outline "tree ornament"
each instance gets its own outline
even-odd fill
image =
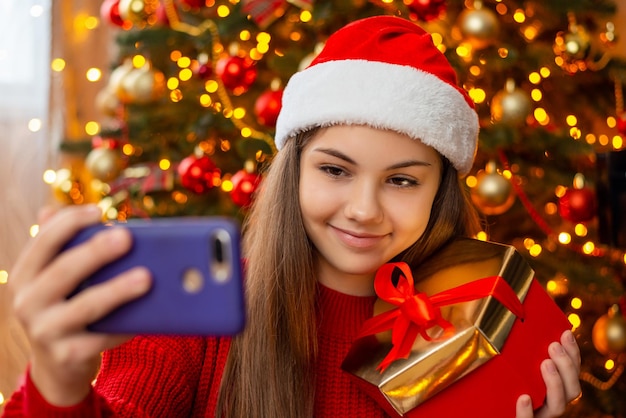
[[[119,0],[119,11],[121,18],[130,22],[134,25],[141,27],[148,25],[153,25],[156,21],[156,13],[159,2],[158,0]]]
[[[588,187],[584,187],[584,176],[578,172],[574,179],[574,187],[568,188],[563,195],[559,199],[558,212],[561,217],[573,223],[580,223],[589,221],[595,217],[596,213],[596,196],[594,191]]]
[[[74,186],[74,182],[78,180],[73,176],[73,174],[68,168],[63,168],[56,171],[55,174],[54,180],[51,184],[53,195],[57,200],[63,203],[69,204],[73,203],[70,193]]]
[[[100,11],[100,15],[102,20],[112,25],[122,27],[124,26],[124,19],[120,16],[119,5],[120,0],[106,0],[101,4]]]
[[[601,316],[595,323],[592,329],[592,342],[597,351],[604,355],[613,355],[622,353],[626,351],[626,319],[623,315],[618,304],[614,304],[605,315]]]
[[[126,93],[122,85],[122,81],[130,72],[134,70],[134,67],[131,59],[126,59],[121,65],[112,70],[111,74],[110,74],[107,86],[108,89],[116,94],[119,99],[123,102],[127,102]]]
[[[500,29],[500,24],[496,15],[490,10],[482,7],[482,1],[478,0],[474,2],[474,9],[467,9],[460,13],[458,20],[458,25],[462,34],[469,43],[476,49],[483,49],[492,44],[497,39]]]
[[[261,175],[242,169],[237,172],[232,176],[231,181],[233,185],[233,189],[230,193],[231,198],[236,205],[246,208],[252,203],[254,194],[258,188],[261,181]]]
[[[124,164],[119,152],[113,149],[107,147],[93,148],[87,156],[85,162],[85,167],[93,177],[104,182],[108,182],[118,177],[122,170]]]
[[[117,94],[110,88],[106,87],[101,90],[97,94],[95,99],[96,107],[101,113],[107,116],[116,116],[121,103],[119,99]]]
[[[407,3],[407,7],[416,20],[427,22],[437,19],[446,12],[446,0],[414,0]]]
[[[267,127],[274,128],[281,108],[282,102],[283,89],[274,90],[270,89],[260,95],[257,99],[254,106],[254,112],[259,123]]]
[[[513,204],[515,200],[515,194],[511,182],[502,175],[496,171],[496,164],[493,160],[487,164],[486,168],[477,174],[477,185],[471,189],[471,196],[472,200],[479,210],[486,215],[499,215],[506,212]]]
[[[531,112],[531,101],[525,91],[516,87],[513,79],[508,79],[504,89],[495,94],[491,102],[491,114],[494,121],[502,123],[509,126],[518,126],[525,123],[527,117]]]
[[[557,62],[563,70],[571,74],[588,69],[587,59],[589,58],[591,49],[591,38],[585,27],[577,23],[574,13],[568,13],[569,25],[567,31],[561,31],[556,34],[553,46],[553,51],[558,58]]]
[[[622,112],[621,114],[617,116],[617,124],[616,124],[618,132],[622,137],[626,137],[626,112]]]
[[[216,74],[220,77],[226,88],[232,91],[236,94],[240,94],[246,92],[254,82],[257,76],[257,70],[255,61],[248,57],[232,56],[228,56],[219,59],[216,64],[215,69]]]
[[[210,78],[213,74],[213,69],[209,57],[206,53],[200,53],[198,57],[198,66],[195,71],[197,76],[202,80],[206,80]]]
[[[210,64],[211,63],[204,63],[199,65],[197,70],[196,73],[198,77],[202,80],[206,80],[210,78],[213,74],[213,70]]]
[[[215,186],[215,180],[220,180],[220,170],[208,156],[198,153],[184,158],[179,164],[177,170],[182,186],[197,194],[202,194]]]
[[[115,150],[120,149],[121,141],[115,138],[107,137],[103,137],[100,135],[96,135],[92,137],[91,143],[93,149],[98,148],[106,148]]]
[[[591,46],[590,37],[586,29],[581,25],[575,24],[571,24],[568,30],[569,31],[556,33],[555,45],[560,53],[561,56],[564,56],[570,60],[583,60],[587,58]]]
[[[134,69],[125,76],[121,82],[123,92],[121,100],[129,103],[144,104],[156,101],[164,95],[166,86],[165,77],[161,71],[153,68],[149,65],[144,65],[143,67]]]
[[[170,27],[170,22],[167,13],[165,4],[163,2],[159,2],[159,3],[156,9],[155,14],[156,24],[166,27]],[[172,7],[174,7],[173,4]]]
[[[201,8],[201,7],[205,6],[205,0],[178,0],[180,4],[186,7],[186,8],[197,9]]]

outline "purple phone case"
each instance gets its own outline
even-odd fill
[[[233,335],[239,333],[245,325],[245,307],[243,291],[243,273],[240,250],[240,229],[233,219],[219,217],[201,218],[161,218],[145,220],[131,220],[126,223],[99,225],[85,228],[64,247],[69,248],[86,240],[95,233],[105,228],[120,227],[130,228],[133,236],[133,246],[129,253],[99,270],[85,281],[70,297],[87,287],[103,282],[134,266],[146,266],[153,274],[153,284],[149,293],[118,308],[102,319],[89,325],[91,331],[111,333],[189,335]]]

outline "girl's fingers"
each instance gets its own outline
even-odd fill
[[[532,407],[532,403],[531,399],[529,395],[523,395],[518,398],[516,405],[516,418],[534,418],[534,412]]]
[[[574,336],[572,332],[568,330],[563,333],[561,337],[561,343],[563,347],[576,367],[577,376],[580,372],[581,362],[581,356],[579,347]]]
[[[41,271],[37,273],[37,277],[22,285],[19,291],[15,293],[13,302],[15,311],[18,317],[27,323],[29,317],[35,313],[63,300],[75,290],[84,279],[107,263],[119,257],[131,248],[132,238],[129,232],[123,228],[113,228],[96,234],[89,240],[60,254]]]
[[[581,358],[579,348],[571,331],[566,331],[561,336],[560,343],[554,342],[548,348],[550,359],[544,360],[541,365],[541,372],[546,386],[547,392],[545,404],[534,416],[530,399],[527,395],[520,396],[516,405],[516,418],[554,418],[560,416],[564,413],[568,403],[580,396],[581,392],[579,377]]]
[[[580,365],[581,361],[579,348],[571,331],[565,331],[561,337],[561,344],[557,343],[550,344],[549,353],[557,368],[564,387],[565,401],[570,402],[579,396],[581,392],[580,379],[579,381]]]
[[[151,283],[151,276],[149,270],[139,267],[130,270],[110,280],[83,290],[65,302],[58,304],[43,312],[33,321],[28,331],[32,339],[45,344],[46,341],[58,340],[73,334],[81,337],[87,326],[103,317],[119,306],[143,295],[149,290]]]
[[[516,406],[516,418],[555,418],[563,414],[566,404],[564,391],[562,382],[555,364],[551,359],[546,359],[540,364],[541,372],[547,389],[547,393],[545,405],[535,413],[532,408],[531,396],[525,395],[519,396]]]
[[[108,263],[115,260],[130,250],[132,243],[132,237],[127,229],[120,227],[114,227],[97,233],[90,239],[82,244],[67,250],[57,256],[47,267],[36,284],[37,292],[43,296],[38,299],[44,306],[60,299],[64,299],[70,294],[89,276]]]
[[[14,279],[10,281],[12,286],[18,288],[22,285],[30,282],[36,278],[41,270],[55,257],[65,243],[81,229],[97,222],[101,219],[101,210],[92,204],[84,206],[71,206],[61,211],[40,228],[40,232],[36,238],[30,241],[26,248],[22,251],[15,264],[12,275]]]
[[[75,330],[82,329],[88,324],[100,319],[115,309],[124,304],[144,295],[150,290],[151,284],[151,273],[147,268],[141,267],[135,267],[110,280],[103,283],[86,288],[68,300],[65,306],[68,312],[75,315],[79,315],[83,318],[67,318],[66,323],[70,328]]]
[[[560,416],[564,413],[567,402],[565,394],[564,384],[558,369],[555,363],[552,359],[546,359],[541,364],[541,371],[547,390],[546,401],[544,407],[537,413],[536,418],[552,418]],[[560,343],[553,343],[548,350],[553,349],[555,344],[560,346]]]
[[[50,206],[45,206],[41,208],[40,208],[37,214],[37,221],[40,226],[46,223],[59,211],[56,207]]]

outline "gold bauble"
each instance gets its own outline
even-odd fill
[[[122,85],[122,81],[128,74],[134,70],[134,67],[131,60],[125,60],[123,64],[113,69],[109,77],[107,88],[115,94],[116,94],[119,99],[124,102],[126,97],[126,94],[124,90]]]
[[[75,178],[73,178],[71,170],[66,168],[62,168],[55,172],[55,180],[51,183],[51,187],[53,192],[53,196],[59,201],[66,204],[70,204],[74,202],[73,201],[70,194],[74,185]]]
[[[475,9],[465,9],[459,16],[458,25],[462,34],[469,43],[476,49],[482,49],[490,45],[497,39],[500,29],[500,24],[496,15],[490,10],[482,7],[481,2],[475,2]]]
[[[118,151],[108,148],[103,147],[99,148],[95,148],[89,152],[85,161],[86,168],[93,177],[104,182],[107,182],[112,180],[119,176],[123,167],[123,161]]]
[[[97,93],[96,98],[96,108],[103,114],[107,116],[116,116],[120,105],[120,101],[116,93],[109,88],[106,87]]]
[[[592,342],[597,351],[604,355],[618,354],[626,351],[626,319],[621,313],[618,305],[614,305],[610,308],[608,313],[600,317],[595,323],[592,330]]]
[[[491,102],[491,113],[493,120],[511,126],[518,126],[525,123],[527,117],[530,113],[532,109],[530,99],[524,90],[515,87],[515,83],[511,80],[508,80],[505,88],[495,94]]]
[[[568,62],[584,60],[588,57],[591,47],[591,37],[585,28],[580,25],[572,24],[567,32],[558,32],[553,46],[554,52]]]
[[[495,163],[490,162],[485,170],[477,174],[477,185],[471,189],[471,196],[472,200],[478,209],[485,215],[499,215],[506,212],[513,204],[515,200],[515,194],[511,182],[495,170]]]
[[[583,59],[587,58],[591,45],[590,36],[584,27],[579,25],[577,25],[572,28],[570,32],[566,33],[564,37],[565,43],[565,52],[571,57],[577,59]]]
[[[140,104],[145,104],[156,100],[162,97],[165,91],[166,84],[164,73],[147,65],[140,68],[134,69],[127,75],[123,78],[121,82],[124,93],[123,97],[126,102]]]
[[[143,27],[147,24],[154,24],[156,21],[156,13],[159,2],[156,0],[120,0],[118,6],[120,17],[124,20],[130,21],[135,25],[139,27]]]

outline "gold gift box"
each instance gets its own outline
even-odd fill
[[[357,340],[342,364],[344,370],[372,385],[388,402],[399,416],[404,415],[499,354],[516,320],[516,316],[492,296],[482,298],[441,308],[442,316],[454,325],[454,333],[450,338],[436,339],[439,335],[429,332],[434,339],[429,342],[418,335],[407,359],[398,359],[381,372],[377,367],[392,348],[390,331]],[[534,270],[512,246],[463,238],[454,241],[438,252],[413,272],[416,289],[430,295],[490,276],[502,276],[523,303],[534,278]],[[396,307],[379,299],[376,303],[375,315]]]

